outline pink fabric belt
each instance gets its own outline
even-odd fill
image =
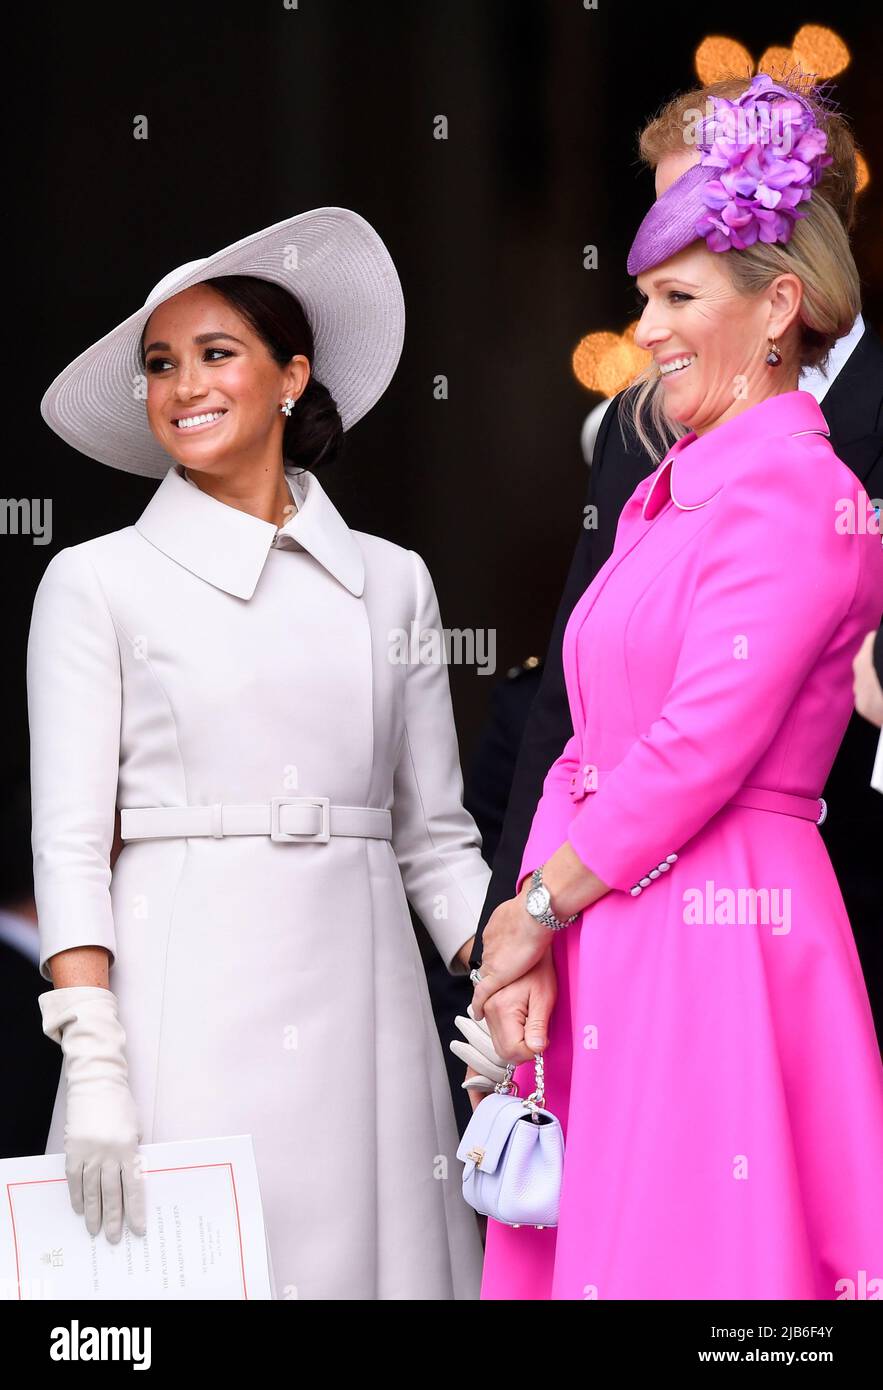
[[[814,798],[760,788],[743,787],[725,804],[741,806],[791,815],[822,824],[827,817],[827,806],[824,798]]]
[[[820,825],[826,820],[828,806],[823,798],[810,797],[762,788],[743,786],[725,804],[745,807],[794,816],[808,820]],[[600,786],[609,774],[608,770],[594,769],[588,764],[571,778],[570,791],[571,799],[577,803],[598,789],[587,785],[593,773]]]

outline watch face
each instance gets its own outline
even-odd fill
[[[548,910],[550,899],[550,895],[548,890],[545,886],[541,885],[532,889],[528,894],[526,898],[526,905],[528,910],[533,916],[538,917]]]

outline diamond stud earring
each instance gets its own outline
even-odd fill
[[[284,402],[280,409],[281,413],[284,413],[287,417],[291,415],[292,409],[295,404],[294,398],[286,397]]]

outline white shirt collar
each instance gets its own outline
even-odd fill
[[[825,374],[817,367],[803,369],[799,378],[798,389],[810,392],[820,404],[864,333],[865,327],[861,313],[859,312],[849,332],[838,339],[831,350],[825,370]]]

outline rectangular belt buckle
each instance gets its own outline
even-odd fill
[[[271,823],[270,840],[281,841],[314,842],[327,843],[330,837],[330,797],[275,797],[270,799]],[[311,834],[283,832],[280,827],[280,807],[287,804],[300,805],[315,805],[322,811],[320,831]]]

